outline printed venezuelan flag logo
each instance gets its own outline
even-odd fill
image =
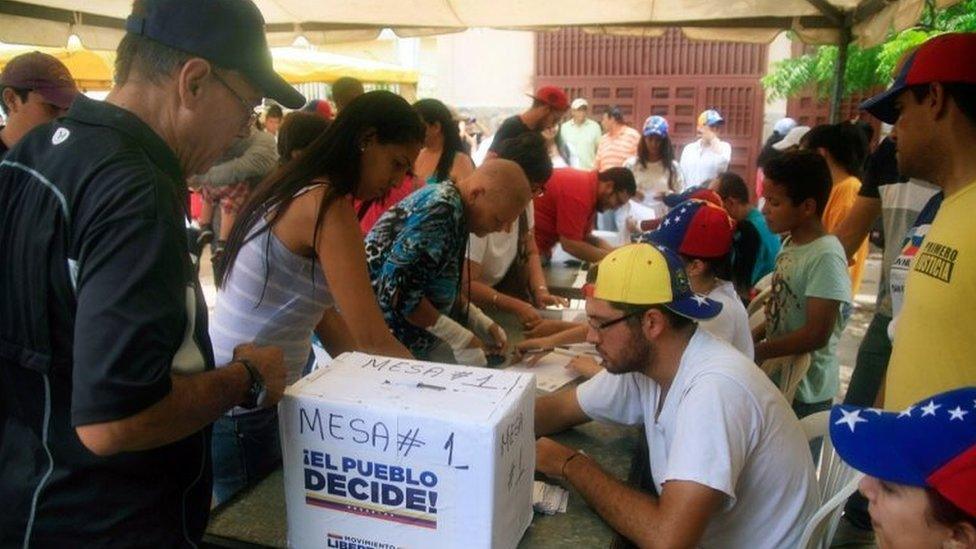
[[[356,501],[307,492],[305,502],[309,505],[372,518],[437,530],[437,514],[423,513],[401,509],[391,509],[387,507],[366,504]]]

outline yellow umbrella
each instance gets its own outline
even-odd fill
[[[115,53],[111,51],[90,50],[79,47],[70,47],[59,48],[26,46],[22,45],[0,44],[0,71],[13,58],[19,55],[33,51],[38,51],[52,55],[64,63],[80,89],[87,91],[94,90],[106,90],[111,88],[112,82]]]
[[[318,82],[330,83],[344,76],[354,77],[365,82],[415,84],[419,78],[418,71],[394,64],[362,59],[309,49],[289,47],[277,47],[272,49],[275,70],[291,84]]]
[[[331,83],[343,76],[351,76],[366,82],[411,84],[418,82],[419,72],[394,64],[362,59],[303,48],[281,47],[272,49],[275,69],[291,84],[315,82]],[[113,51],[91,50],[78,46],[58,48],[0,44],[0,71],[9,60],[18,55],[32,51],[39,51],[55,56],[65,64],[81,89],[88,90],[111,89],[115,55]]]

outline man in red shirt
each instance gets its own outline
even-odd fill
[[[584,261],[593,263],[598,262],[614,248],[607,243],[591,234],[596,213],[615,209],[626,203],[636,192],[635,180],[630,170],[618,167],[601,171],[583,171],[567,168],[554,170],[543,195],[534,198],[535,228],[535,239],[541,255],[550,256],[553,247],[558,241],[566,252]]]

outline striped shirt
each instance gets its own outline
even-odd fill
[[[210,332],[217,364],[226,365],[232,360],[234,348],[239,344],[251,342],[259,346],[274,345],[282,348],[287,369],[287,383],[291,384],[298,380],[310,357],[312,332],[321,319],[326,309],[335,305],[318,259],[300,256],[292,252],[269,230],[248,241],[242,246],[226,282],[218,291],[215,309],[210,321]],[[264,228],[265,224],[262,219],[252,230],[249,236]]]
[[[641,136],[636,130],[628,126],[622,126],[615,135],[608,133],[603,135],[600,139],[597,152],[595,167],[596,171],[603,171],[610,168],[622,167],[627,159],[636,155],[638,146]]]

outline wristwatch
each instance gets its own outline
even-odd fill
[[[256,408],[265,401],[267,393],[267,389],[263,378],[258,370],[248,359],[238,358],[233,361],[242,364],[248,372],[250,380],[246,398],[240,406],[244,408],[251,409]]]

